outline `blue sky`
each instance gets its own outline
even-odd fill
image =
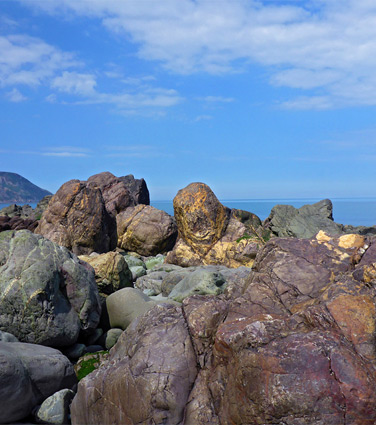
[[[42,187],[54,192],[66,181],[73,178],[86,179],[97,172],[110,171],[116,175],[132,174],[146,179],[153,200],[172,199],[179,189],[194,181],[202,181],[210,185],[219,198],[273,198],[376,197],[376,2],[372,0],[253,1],[245,0],[0,0],[0,171],[16,172]]]

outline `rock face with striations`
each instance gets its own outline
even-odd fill
[[[98,290],[96,286],[93,269],[85,263],[79,261],[77,257],[64,248],[55,244],[49,240],[25,230],[18,231],[5,231],[0,234],[0,330],[8,332],[16,336],[20,341],[58,347],[71,345],[75,343],[80,332],[89,332],[97,327],[101,311]]]
[[[43,402],[46,398],[58,391],[65,388],[72,388],[77,382],[73,367],[67,358],[61,354],[61,352],[55,349],[38,345],[15,342],[12,343],[0,342],[0,398],[1,402],[0,417],[0,423],[13,423],[18,420],[25,418],[31,413],[33,409]]]
[[[172,252],[168,254],[166,262],[183,266],[190,266],[204,264],[220,264],[232,267],[237,267],[242,265],[251,266],[261,243],[265,242],[255,234],[255,228],[250,223],[260,226],[261,222],[255,215],[237,210],[233,211],[221,204],[208,186],[202,183],[193,183],[179,191],[173,201],[175,218],[177,223],[179,235],[178,240]]]
[[[376,329],[376,239],[353,234],[334,237],[321,232],[313,239],[273,238],[258,253],[252,271],[246,279],[235,279],[220,296],[195,296],[184,299],[181,313],[179,307],[157,306],[131,324],[111,353],[110,360],[81,382],[72,407],[72,424],[111,423],[138,424],[153,421],[157,423],[206,425],[247,424],[373,425],[376,421],[376,351],[374,340]],[[180,367],[184,363],[184,377]]]
[[[80,381],[78,393],[74,399],[71,407],[72,425],[108,423],[131,424],[153,423],[158,424],[183,424],[185,405],[197,373],[196,358],[186,323],[180,307],[166,305],[162,306],[157,305],[145,315],[135,320],[120,337],[115,347],[111,350],[109,359],[95,371]]]
[[[93,252],[104,253],[115,249],[117,243],[116,220],[116,214],[141,200],[148,201],[148,191],[144,180],[135,180],[132,175],[118,178],[106,172],[91,176],[88,181],[71,180],[63,185],[53,197],[43,215],[35,232],[42,235],[59,244],[68,248],[78,255],[84,255]]]

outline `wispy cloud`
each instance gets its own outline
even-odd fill
[[[109,152],[104,156],[111,158],[149,158],[168,157],[172,157],[175,155],[171,152],[167,152],[163,147],[159,146],[159,147],[151,145],[143,145],[127,145],[109,146],[105,149]]]
[[[27,97],[22,94],[18,89],[14,88],[9,92],[6,93],[6,97],[12,102],[17,103],[22,102],[27,100]]]
[[[43,9],[50,13],[67,13],[99,18],[107,30],[134,42],[138,49],[138,56],[144,59],[157,61],[170,71],[181,74],[203,72],[220,74],[247,70],[248,64],[257,63],[267,67],[271,84],[302,90],[303,96],[287,101],[282,107],[301,109],[321,109],[353,105],[376,105],[376,9],[374,0],[354,0],[262,1],[224,0],[220,2],[183,0],[168,0],[153,3],[153,8],[147,1],[63,0],[51,2],[22,0],[24,4]]]
[[[77,157],[77,158],[90,157],[92,153],[89,149],[77,147],[63,146],[59,147],[46,147],[40,150],[18,150],[4,149],[0,150],[0,153],[6,154],[27,155],[43,156],[52,157],[70,158]]]

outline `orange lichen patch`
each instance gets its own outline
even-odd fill
[[[372,297],[365,295],[357,295],[345,294],[337,297],[326,305],[332,316],[340,328],[345,337],[354,344],[358,351],[362,354],[367,354],[367,358],[371,353],[363,353],[364,349],[362,345],[373,344],[374,336],[376,328],[375,324],[376,310]],[[374,357],[374,353],[372,353],[372,357]]]
[[[254,262],[254,258],[250,258],[246,255],[244,255],[247,245],[258,246],[253,241],[247,240],[243,240],[239,242],[224,242],[220,241],[215,244],[205,257],[204,262],[207,264],[219,264],[224,265],[231,268],[235,268],[241,266],[252,267]],[[256,249],[254,249],[255,252],[254,257],[256,254]]]
[[[372,263],[368,266],[365,266],[363,270],[363,278],[365,283],[369,283],[372,281],[376,280],[376,263]]]
[[[331,241],[332,238],[323,231],[321,229],[316,236],[316,240],[320,243],[328,242]]]
[[[339,238],[339,242],[338,243],[339,247],[346,249],[353,248],[360,248],[364,246],[365,244],[365,239],[363,236],[355,234],[347,234],[349,235],[344,235]]]

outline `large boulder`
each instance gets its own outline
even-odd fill
[[[35,232],[42,235],[60,245],[64,246],[78,255],[84,254],[88,254],[94,251],[99,253],[108,252],[116,247],[116,225],[114,217],[111,216],[106,209],[102,194],[99,188],[90,186],[85,183],[78,180],[71,180],[63,185],[53,197],[50,201],[47,209],[44,213]]]
[[[0,398],[1,402],[0,419],[0,424],[13,423],[28,416],[36,406],[40,404],[51,395],[62,389],[74,387],[77,382],[73,367],[67,358],[59,351],[55,349],[38,345],[15,342],[12,343],[0,342]]]
[[[91,176],[87,181],[88,186],[96,187],[101,190],[107,211],[114,215],[114,216],[128,207],[143,204],[149,205],[150,201],[149,197],[149,193],[144,179],[134,179],[133,175],[131,175],[120,177],[116,177],[109,172],[104,172]]]
[[[128,208],[124,211],[117,215],[118,247],[127,251],[133,251],[145,256],[151,256],[168,251],[174,246],[177,236],[177,229],[174,218],[169,215],[165,212],[148,205],[136,205],[138,206]]]
[[[197,373],[196,358],[185,320],[180,307],[168,306],[155,306],[145,315],[134,321],[122,335],[110,353],[109,359],[96,370],[80,381],[77,394],[71,404],[72,425],[113,423],[126,424],[179,424],[183,423],[186,403]]]
[[[232,210],[222,205],[208,186],[202,183],[193,183],[179,191],[173,201],[175,218],[177,223],[179,236],[173,250],[167,255],[166,262],[186,267],[191,266],[214,264],[221,264],[229,267],[252,266],[259,247],[265,243],[263,229],[261,229],[261,221],[254,214],[239,210]]]
[[[89,332],[96,327],[99,321],[101,309],[93,269],[65,248],[57,245],[49,240],[25,230],[19,231],[5,231],[0,234],[0,329],[16,336],[20,341],[55,346],[65,346],[73,344],[77,339],[80,331]]]

